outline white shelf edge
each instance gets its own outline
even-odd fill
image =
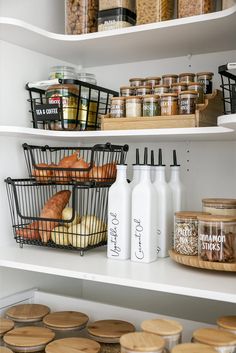
[[[227,115],[223,115],[218,117],[218,126],[225,128],[228,128],[233,130],[236,131],[236,114],[229,114]]]

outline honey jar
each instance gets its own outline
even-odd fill
[[[150,333],[146,332],[136,332],[134,333],[130,333],[122,335],[120,342],[122,350],[122,353],[135,353],[139,352],[152,353],[162,353],[164,352],[164,348],[165,342],[163,338],[155,334]]]
[[[193,332],[193,340],[194,342],[206,344],[214,348],[217,352],[222,353],[233,353],[235,352],[236,344],[236,336],[232,333],[228,332],[215,328],[200,328]]]
[[[52,342],[47,345],[45,351],[47,353],[78,353],[84,352],[89,353],[99,353],[101,348],[99,343],[96,342],[90,339],[84,338],[71,337],[69,338],[59,339]]]
[[[14,322],[12,320],[0,317],[0,346],[3,342],[2,339],[5,333],[7,333],[9,331],[14,328]]]
[[[220,328],[233,333],[236,334],[236,315],[234,316],[227,316],[221,317],[217,320],[217,324],[219,328]]]
[[[45,316],[50,313],[50,308],[44,305],[38,304],[20,304],[10,307],[6,312],[6,317],[14,321],[18,327],[20,326],[29,325],[33,325],[38,326],[42,325],[42,321],[44,317]]]

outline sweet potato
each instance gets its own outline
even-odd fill
[[[32,172],[32,176],[35,177],[38,182],[46,182],[51,178],[52,174],[52,170],[50,170],[51,166],[45,163],[39,163],[41,164],[36,164],[35,167],[45,168],[49,168],[47,169],[33,169]]]
[[[23,228],[17,229],[16,230],[16,235],[21,237],[34,240],[38,240],[40,239],[39,230],[38,231],[39,225],[37,221],[36,221],[32,223]]]
[[[75,153],[60,160],[60,161],[57,167],[62,168],[71,168],[71,167],[77,160],[77,158],[78,156],[76,151]],[[60,182],[67,182],[71,181],[71,173],[70,171],[56,170],[54,171],[54,175],[57,181]]]

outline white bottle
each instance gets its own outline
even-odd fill
[[[127,169],[127,165],[117,165],[117,175],[115,183],[111,186],[109,190],[108,201],[108,229],[107,252],[107,257],[109,258],[121,260],[130,259],[130,227],[131,205],[131,190],[126,177]]]
[[[177,164],[176,152],[177,151],[173,150],[173,165],[169,166],[171,167],[171,171],[169,184],[172,192],[172,196],[173,214],[173,216],[175,212],[177,212],[185,210],[184,188],[180,178],[180,165]]]

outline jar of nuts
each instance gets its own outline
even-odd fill
[[[136,0],[137,25],[138,25],[163,21],[169,20],[173,19],[174,15],[174,0]]]
[[[204,14],[214,12],[216,8],[216,0],[178,0],[178,17],[180,18]]]
[[[65,5],[65,30],[66,34],[82,34],[96,32],[97,30],[97,24],[98,4],[98,0],[66,0]]]

